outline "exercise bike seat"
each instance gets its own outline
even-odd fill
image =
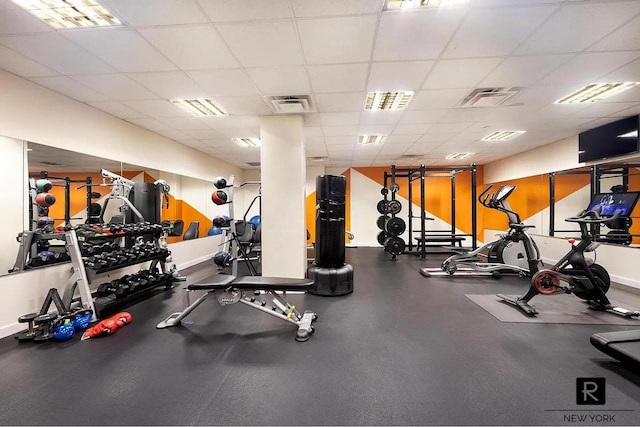
[[[224,289],[228,287],[232,283],[236,280],[236,276],[230,275],[216,275],[213,282],[199,283],[195,284],[191,284],[187,286],[187,290],[203,290]]]
[[[521,223],[511,223],[510,222],[509,227],[518,231],[522,231],[531,228],[535,228],[535,225],[528,225]]]
[[[236,279],[231,285],[233,288],[240,289],[258,290],[279,291],[303,291],[307,290],[313,286],[314,282],[313,280],[305,279],[298,279],[275,277],[253,276],[244,276]]]

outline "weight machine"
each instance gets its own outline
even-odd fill
[[[460,244],[467,236],[472,238],[472,249],[477,249],[477,217],[476,194],[477,172],[476,163],[469,166],[457,167],[429,167],[422,165],[418,168],[398,168],[393,164],[390,172],[385,171],[384,176],[383,201],[379,202],[378,211],[385,215],[391,213],[391,218],[386,219],[378,240],[392,256],[392,260],[402,253],[414,254],[423,259],[426,257],[428,243],[443,243]],[[450,177],[451,211],[451,224],[448,230],[427,230],[426,221],[435,219],[426,216],[426,181],[428,177]],[[456,178],[458,174],[463,172],[470,172],[471,178],[471,219],[472,229],[471,234],[456,233]],[[401,209],[401,204],[395,199],[400,187],[397,180],[407,178],[408,206],[408,224],[405,228],[408,233],[408,245],[399,237],[405,230],[403,221],[390,236],[384,236],[389,224],[394,224],[394,220]],[[413,200],[413,181],[419,181],[420,203],[420,215],[414,215]],[[413,219],[420,219],[418,227],[414,226]],[[390,188],[391,190],[391,200],[387,200]],[[419,232],[419,236],[413,235]]]

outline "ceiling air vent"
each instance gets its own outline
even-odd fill
[[[513,88],[478,88],[470,92],[458,106],[462,108],[479,107],[495,107],[500,105],[512,96],[518,92]]]
[[[247,165],[254,167],[258,167],[262,164],[259,162],[247,162],[246,161]]]
[[[410,154],[406,155],[402,155],[400,158],[400,160],[406,160],[408,161],[419,160],[423,157],[421,155],[413,154]]]
[[[296,95],[292,96],[273,96],[268,98],[275,113],[284,114],[295,114],[313,112],[315,111],[311,99],[308,95]]]

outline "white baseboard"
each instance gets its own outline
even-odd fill
[[[15,322],[17,323],[7,325],[2,327],[0,327],[0,338],[4,338],[24,330],[26,330],[26,324],[22,324]]]

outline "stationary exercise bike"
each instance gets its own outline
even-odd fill
[[[520,276],[527,276],[536,272],[540,261],[539,249],[533,240],[525,230],[535,226],[522,224],[518,214],[512,210],[506,199],[512,194],[516,187],[512,185],[501,186],[496,193],[488,193],[493,185],[489,185],[480,195],[478,199],[483,206],[505,213],[508,217],[509,231],[501,235],[499,239],[488,243],[473,251],[453,255],[444,260],[439,268],[421,268],[420,272],[424,277],[457,275],[476,276],[492,276],[498,278],[503,274],[516,274]],[[481,261],[481,257],[486,257],[485,261]]]
[[[593,252],[601,244],[595,241],[598,226],[608,224],[630,215],[640,193],[625,193],[620,196],[613,194],[620,207],[614,210],[605,207],[600,203],[602,194],[596,194],[588,208],[576,216],[565,219],[565,221],[580,224],[581,240],[576,244],[574,240],[570,238],[571,250],[550,269],[541,269],[532,276],[530,288],[523,296],[515,297],[501,294],[497,295],[503,302],[513,305],[529,316],[534,316],[539,313],[529,305],[529,301],[538,294],[549,295],[560,293],[572,293],[584,300],[593,310],[606,311],[625,317],[635,317],[640,316],[640,312],[613,306],[606,295],[610,285],[610,276],[605,268],[589,259],[585,258],[585,252]],[[602,214],[607,211],[609,215]]]

